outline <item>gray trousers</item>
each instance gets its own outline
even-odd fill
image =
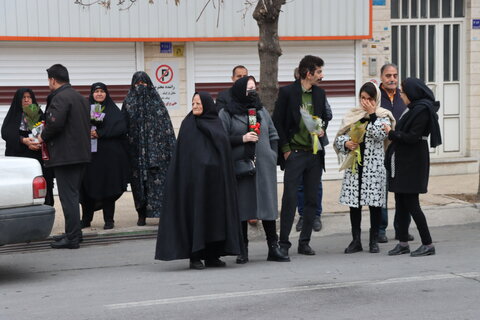
[[[54,167],[55,176],[57,183],[58,192],[65,220],[65,232],[68,239],[72,240],[81,236],[80,216],[79,197],[79,192],[83,176],[86,168],[86,164],[72,164],[74,165],[69,165]]]
[[[304,209],[302,230],[300,234],[299,244],[308,244],[312,233],[313,223],[318,205],[317,204],[317,195],[323,168],[323,155],[320,150],[317,155],[312,154],[312,151],[302,151],[294,150],[290,155],[285,164],[284,181],[284,190],[282,200],[282,206],[280,214],[280,238],[279,245],[284,248],[291,248],[289,237],[294,220],[297,203],[297,191],[303,177],[305,201],[305,209]]]

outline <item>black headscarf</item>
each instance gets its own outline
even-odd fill
[[[22,102],[24,93],[26,92],[30,93],[32,100],[32,104],[38,104],[35,96],[33,92],[30,88],[19,88],[16,92],[12,101],[11,105],[3,122],[1,130],[1,136],[6,142],[5,156],[26,156],[24,155],[29,149],[24,144],[20,143],[20,135],[27,137],[29,132],[25,131],[21,135],[20,130],[20,125],[23,113]],[[40,109],[41,119],[43,119],[43,113]]]
[[[94,104],[99,103],[94,99],[93,95],[96,89],[101,89],[106,92],[106,97],[104,101],[100,104],[106,108],[102,111],[106,114],[102,124],[97,126],[96,130],[99,138],[117,137],[123,133],[126,133],[126,123],[122,113],[113,100],[110,96],[107,86],[104,83],[98,82],[91,85],[89,100],[90,104]]]
[[[402,89],[411,102],[407,107],[411,110],[416,109],[422,109],[424,108],[428,110],[430,117],[429,125],[430,139],[430,147],[434,148],[442,144],[441,131],[439,126],[437,113],[440,107],[440,101],[435,101],[435,97],[432,91],[422,80],[415,78],[407,78],[402,83]]]
[[[247,114],[249,108],[255,108],[258,112],[262,107],[261,102],[257,94],[253,102],[247,95],[247,85],[249,80],[252,79],[254,80],[256,85],[258,84],[253,76],[247,76],[237,80],[230,89],[230,92],[232,97],[232,101],[227,105],[226,110],[232,115],[237,114],[242,115]],[[259,115],[257,111],[257,116],[258,122],[261,122]]]
[[[237,255],[242,251],[241,239],[242,239],[236,194],[236,184],[233,167],[230,144],[211,97],[206,91],[194,94],[199,95],[203,106],[203,113],[197,117],[191,112],[186,116],[181,125],[174,154],[168,170],[162,216],[159,227],[155,258],[161,260],[185,259],[191,257],[193,253],[204,255],[207,248],[215,245],[215,252],[209,252],[214,256]]]

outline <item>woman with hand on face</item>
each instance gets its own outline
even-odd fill
[[[219,257],[229,255],[237,255],[241,253],[241,233],[235,188],[235,178],[233,170],[233,164],[229,142],[218,116],[215,104],[212,98],[207,92],[194,93],[192,101],[192,111],[186,116],[181,125],[176,146],[167,175],[163,210],[159,226],[155,258],[159,260],[165,260],[190,259],[190,269],[204,269],[204,267],[225,267],[225,263]],[[206,260],[204,265],[201,260]]]
[[[146,226],[146,218],[157,218],[161,216],[166,174],[175,145],[175,135],[168,111],[147,73],[139,71],[133,75],[130,89],[121,108],[127,121],[128,149],[132,171],[131,184],[135,205],[138,215],[137,226]]]
[[[230,141],[234,162],[237,167],[237,189],[239,209],[242,226],[244,244],[246,248],[245,254],[238,256],[236,262],[240,264],[248,262],[248,228],[247,221],[253,219],[261,220],[267,238],[268,252],[267,260],[282,262],[290,260],[280,250],[278,244],[278,236],[276,230],[276,219],[278,218],[276,165],[277,161],[277,147],[279,137],[269,113],[262,105],[256,92],[256,82],[254,76],[247,76],[236,81],[230,89],[232,99],[230,103],[220,111],[219,115]],[[239,162],[243,163],[246,161],[255,162],[256,172],[251,174],[239,174]],[[249,123],[249,119],[255,119],[256,124]],[[249,126],[253,125],[253,129]]]
[[[389,191],[395,193],[396,216],[398,214],[398,225],[399,243],[387,254],[396,255],[411,253],[408,243],[409,214],[414,219],[421,238],[422,245],[410,254],[414,257],[432,255],[436,254],[425,216],[420,206],[418,194],[427,192],[429,173],[429,146],[427,141],[430,134],[430,147],[434,148],[442,144],[437,112],[440,106],[439,102],[435,100],[433,93],[422,80],[414,78],[408,78],[402,82],[400,94],[403,101],[407,105],[407,109],[400,119],[394,131],[388,124],[384,128],[388,138],[392,142],[387,150],[385,164],[389,172]]]
[[[346,114],[342,122],[341,127],[336,136],[334,144],[335,151],[341,156],[345,156],[359,148],[360,154],[359,161],[354,167],[346,168],[340,195],[340,203],[350,207],[350,218],[353,240],[345,250],[346,254],[358,252],[363,250],[361,243],[361,230],[362,206],[368,206],[370,213],[370,230],[369,253],[379,253],[378,240],[378,232],[381,219],[381,209],[386,203],[386,170],[383,164],[384,160],[386,132],[382,129],[384,125],[392,126],[396,123],[391,112],[380,107],[381,94],[379,89],[373,82],[367,82],[360,89],[359,97],[360,107],[352,109]],[[353,126],[366,124],[363,142],[357,143],[351,141],[350,132]]]
[[[22,108],[32,105],[38,106],[39,116],[38,122],[44,120],[44,112],[40,109],[33,91],[28,88],[21,88],[16,91],[10,107],[2,125],[1,132],[1,136],[6,142],[5,156],[27,157],[36,159],[41,163],[42,167],[43,175],[47,183],[47,193],[45,199],[45,204],[52,206],[54,205],[53,189],[54,185],[53,179],[54,177],[53,170],[43,166],[41,149],[41,145],[36,138],[29,136],[33,132],[29,128],[28,122],[25,114]]]
[[[115,202],[123,193],[126,189],[128,183],[129,173],[129,161],[126,149],[126,135],[127,129],[126,122],[122,113],[110,96],[106,85],[100,82],[92,84],[89,100],[91,105],[99,104],[103,109],[104,116],[103,121],[99,122],[91,131],[91,138],[97,140],[97,146],[96,151],[92,150],[92,154],[91,163],[88,164],[82,183],[81,191],[82,217],[82,228],[90,227],[94,215],[94,211],[103,209],[104,224],[104,229],[112,229],[114,226],[114,220]]]

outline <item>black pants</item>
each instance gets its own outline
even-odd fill
[[[268,244],[276,244],[278,241],[278,236],[276,232],[276,221],[274,220],[262,220],[262,224],[266,235],[266,239]],[[248,243],[248,225],[247,221],[243,221],[241,222],[242,226],[243,240],[246,246]]]
[[[81,234],[80,219],[79,196],[79,191],[81,183],[86,166],[85,164],[75,164],[73,165],[69,165],[54,167],[54,171],[57,183],[59,196],[65,220],[65,232],[69,240],[79,237]]]
[[[401,242],[408,242],[408,231],[410,219],[410,215],[412,217],[416,225],[420,235],[423,244],[428,245],[432,243],[431,237],[425,216],[420,206],[419,199],[419,194],[413,194],[395,193],[395,198],[396,210],[395,214],[398,218],[398,235]]]
[[[370,216],[370,224],[372,231],[378,233],[379,228],[381,221],[381,207],[377,207],[369,206]],[[352,231],[355,230],[360,230],[361,226],[362,212],[361,214],[362,209],[361,205],[359,208],[354,207],[350,207],[350,218]]]
[[[85,195],[84,196],[82,207],[82,221],[90,223],[93,219],[96,204],[96,200],[92,199]],[[115,199],[113,198],[111,199],[105,199],[101,200],[104,220],[105,223],[110,222],[114,222],[115,203]]]
[[[292,151],[285,164],[284,181],[284,190],[282,200],[280,227],[280,246],[284,248],[290,248],[291,244],[289,238],[293,223],[297,204],[297,191],[303,177],[305,201],[305,209],[304,209],[302,230],[299,239],[299,244],[308,244],[310,240],[315,216],[317,208],[317,195],[323,167],[323,151],[319,151],[317,155],[312,154],[312,151]]]

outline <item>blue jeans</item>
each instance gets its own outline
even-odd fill
[[[299,186],[297,192],[297,203],[298,211],[300,216],[303,216],[304,208],[304,191],[303,180],[302,182]],[[322,206],[323,190],[322,181],[320,181],[317,196],[317,202],[318,204],[316,212],[316,216],[320,218],[322,211]]]

